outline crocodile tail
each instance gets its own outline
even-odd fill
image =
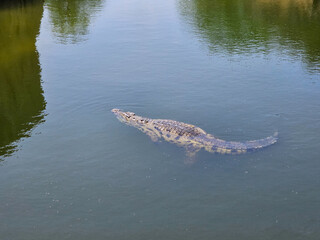
[[[211,143],[210,144],[205,146],[205,149],[209,152],[215,153],[214,152],[225,154],[237,154],[246,153],[247,151],[251,151],[257,149],[263,148],[273,144],[277,142],[278,136],[277,138],[278,134],[277,132],[272,136],[270,136],[266,138],[257,140],[241,142],[225,141],[220,139],[214,138],[215,137],[208,135],[209,139],[207,140]]]
[[[249,141],[244,142],[244,144],[246,148],[246,150],[251,150],[263,148],[271,145],[277,142],[278,138],[278,132],[275,132],[273,136],[270,136],[266,138],[257,140]]]

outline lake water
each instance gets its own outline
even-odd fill
[[[0,238],[6,240],[85,239],[161,239],[278,240],[318,240],[320,234],[320,0],[164,0],[160,1],[134,0],[73,0],[63,1],[53,0],[39,1],[1,2],[0,10]],[[120,108],[146,117],[172,119],[194,124],[222,139],[241,141],[263,138],[279,131],[279,141],[271,147],[242,155],[219,155],[201,151],[196,156],[197,162],[191,166],[184,164],[185,150],[166,142],[154,143],[144,134],[119,122],[111,112],[111,108]]]

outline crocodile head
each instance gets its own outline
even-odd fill
[[[131,112],[126,112],[122,111],[119,109],[112,109],[111,111],[114,113],[121,123],[122,122],[126,123],[126,124],[131,126],[138,127],[140,126],[148,123],[148,120],[142,117],[136,115],[135,113]]]

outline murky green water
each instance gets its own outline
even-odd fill
[[[0,160],[0,239],[151,239],[296,240],[318,240],[320,235],[320,3],[316,0],[228,0],[165,0],[161,1],[131,0],[60,1],[55,0],[37,1],[1,2],[0,9]],[[240,155],[215,155],[202,151],[197,156],[197,162],[191,166],[184,165],[185,150],[165,142],[155,144],[144,134],[119,122],[109,110],[115,107],[153,118],[167,118],[194,124],[223,139],[241,141],[266,137],[279,130],[279,142],[275,145],[257,152]]]

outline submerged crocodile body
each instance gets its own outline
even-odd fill
[[[202,148],[211,153],[234,154],[244,153],[248,151],[263,148],[276,143],[277,139],[277,132],[272,136],[263,139],[243,142],[227,141],[219,139],[210,134],[207,133],[200,128],[193,125],[172,120],[162,119],[152,119],[139,116],[131,112],[124,112],[118,109],[112,109],[112,111],[120,121],[137,128],[149,136],[155,142],[162,138],[170,143],[174,143],[185,148],[187,152],[187,156],[192,157]]]

